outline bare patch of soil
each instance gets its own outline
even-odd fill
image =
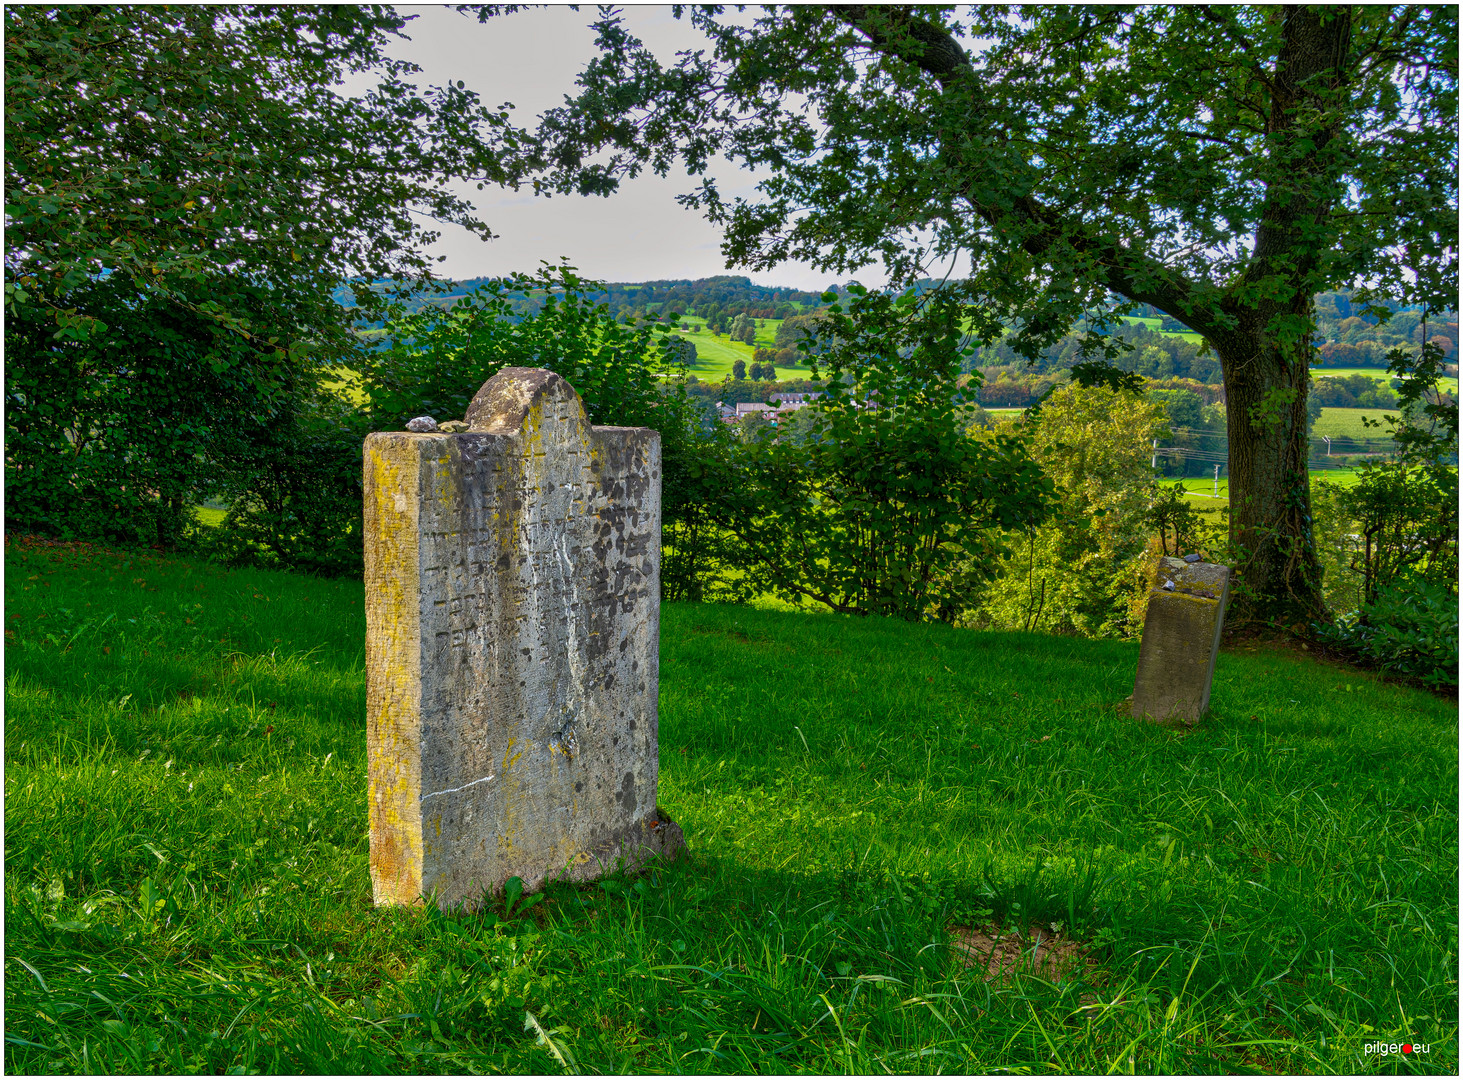
[[[1090,979],[1096,964],[1088,958],[1086,946],[1048,928],[1032,928],[1024,937],[994,922],[972,928],[956,927],[951,929],[951,943],[966,967],[984,968],[986,979],[1007,978],[1018,971],[1033,974],[1055,982],[1078,978]]]

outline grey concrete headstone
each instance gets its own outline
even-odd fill
[[[1156,583],[1150,594],[1141,643],[1132,707],[1132,716],[1166,724],[1195,723],[1207,711],[1229,589],[1230,568],[1223,565],[1165,557],[1159,561]]]
[[[474,904],[517,875],[530,890],[555,877],[583,880],[683,848],[682,832],[657,809],[660,502],[660,438],[649,428],[590,427],[576,392],[559,376],[541,369],[506,368],[483,385],[468,411],[466,432],[374,433],[366,439],[364,471],[371,874],[376,903],[413,903],[430,896],[441,905]]]

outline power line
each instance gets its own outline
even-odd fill
[[[1226,433],[1188,428],[1174,428],[1169,430],[1173,437],[1214,439],[1226,442],[1230,441]],[[1372,436],[1361,436],[1331,435],[1333,441],[1345,440],[1356,443],[1390,443],[1394,441],[1390,435]],[[1307,437],[1311,439],[1323,439],[1324,436],[1314,434]]]
[[[1229,459],[1228,454],[1211,451],[1195,450],[1183,447],[1153,447],[1154,458],[1160,455],[1170,455],[1181,456],[1185,461],[1228,466]],[[1308,458],[1308,469],[1316,471],[1329,469],[1340,470],[1347,470],[1354,467],[1317,458]]]

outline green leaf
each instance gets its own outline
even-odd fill
[[[511,914],[523,891],[524,884],[521,878],[517,876],[512,876],[504,883],[505,914]]]

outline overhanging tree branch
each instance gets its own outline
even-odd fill
[[[1027,227],[1020,246],[1037,260],[1048,256],[1058,244],[1066,244],[1101,270],[1105,287],[1139,303],[1148,303],[1186,319],[1200,333],[1221,331],[1197,312],[1192,300],[1196,284],[1169,266],[1103,238],[1098,231],[1059,214],[1028,193],[1011,201],[1020,224]],[[902,8],[855,5],[834,8],[836,14],[869,39],[873,48],[886,55],[912,63],[937,80],[944,91],[951,92],[963,86],[971,87],[970,99],[979,101],[978,74],[964,51],[949,33]],[[967,186],[962,194],[979,217],[992,229],[1010,229],[1007,209],[980,201]]]

